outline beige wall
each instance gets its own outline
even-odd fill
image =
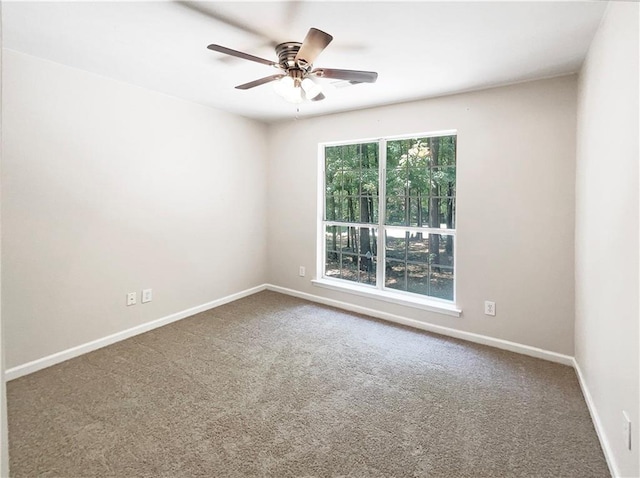
[[[0,476],[4,477],[8,475],[8,430],[6,402],[5,367],[5,358],[4,335],[3,330],[4,326],[2,316],[2,307],[0,302]],[[3,62],[2,47],[3,40],[2,29],[2,5],[0,2],[0,112],[2,111],[2,100],[1,96],[2,86],[2,66]],[[0,114],[0,145],[2,136],[2,119]],[[2,162],[2,152],[0,146],[0,171]],[[1,289],[1,265],[0,267],[0,291]],[[1,236],[1,223],[0,225],[0,238]]]
[[[576,77],[569,76],[429,100],[277,124],[269,128],[270,161],[269,166],[269,281],[275,285],[380,310],[409,318],[511,341],[573,356],[574,282],[574,198]],[[311,284],[316,263],[317,171],[317,144],[323,142],[444,130],[458,130],[458,196],[457,303],[463,310],[463,317],[457,318],[319,288]],[[491,318],[482,314],[485,299],[496,301],[497,315]],[[305,278],[297,277],[300,264],[309,272]]]
[[[612,2],[589,51],[579,80],[576,192],[576,358],[593,401],[615,469],[622,476],[640,476],[640,449],[639,334],[639,298],[638,259],[639,237],[638,178],[639,170],[638,117],[640,109],[638,92],[639,82],[638,55],[640,10],[637,3]],[[631,452],[625,449],[622,430],[622,410],[627,411],[632,421],[634,447]]]
[[[260,123],[12,51],[5,51],[3,105],[4,139],[2,189],[2,292],[8,368],[13,367],[264,283],[266,279],[266,190],[265,173],[266,127]],[[125,293],[152,287],[154,296],[151,303],[125,307]]]

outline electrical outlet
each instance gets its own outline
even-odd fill
[[[131,293],[127,293],[127,300],[126,305],[129,306],[135,305],[137,302],[137,293],[135,292],[129,292]]]
[[[143,303],[147,303],[151,301],[152,301],[152,289],[146,289],[142,291],[141,302]]]
[[[496,307],[495,302],[491,301],[485,301],[484,306],[484,311],[485,315],[494,316],[496,315]]]
[[[300,277],[304,277],[306,273],[306,268],[304,266],[300,266],[299,269],[299,275]]]
[[[624,411],[622,412],[623,418],[623,439],[627,450],[631,451],[632,445],[631,439],[632,437],[631,422],[626,412]]]

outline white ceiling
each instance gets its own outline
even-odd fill
[[[196,102],[265,121],[273,121],[298,116],[316,115],[399,102],[577,72],[607,5],[604,1],[484,2],[199,2],[196,9],[172,2],[2,2],[4,47]],[[301,41],[312,25],[333,35],[334,40],[316,61],[314,66],[376,71],[380,74],[376,84],[349,85],[326,92],[327,100],[294,106],[278,97],[269,84],[242,92],[233,86],[276,73],[272,67],[224,56],[206,49],[207,44],[216,43],[268,59],[277,59],[270,42]]]

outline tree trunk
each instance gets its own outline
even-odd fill
[[[360,216],[360,223],[370,223],[372,214],[371,213],[369,197],[369,193],[365,194],[362,188],[362,184],[361,183],[359,188]],[[369,228],[360,228],[360,249],[359,254],[364,255],[371,252]],[[369,165],[369,148],[367,147],[361,150],[361,166],[363,169],[368,169]],[[364,257],[360,257],[360,269],[362,270],[371,271],[371,259]]]
[[[439,227],[439,218],[440,200],[438,196],[440,195],[439,186],[437,182],[432,179],[431,184],[431,191],[429,213],[430,223],[430,227],[435,228]],[[439,254],[440,242],[440,236],[437,234],[429,234],[429,249],[430,263],[439,264],[440,260]],[[434,167],[438,166],[439,162],[439,145],[440,139],[436,137],[434,138],[429,138],[429,147],[431,154],[431,166]]]
[[[360,228],[360,255],[366,255],[369,251],[371,253],[369,228]],[[365,196],[360,196],[360,222],[365,223],[369,222],[370,215],[369,208],[369,199]],[[361,269],[366,270],[370,270],[371,266],[371,260],[366,258],[361,258]]]
[[[349,222],[354,221],[355,219],[355,213],[352,195],[347,197],[348,205],[349,216],[348,218]]]
[[[449,185],[447,194],[449,197],[447,200],[447,226],[450,230],[453,226],[453,203],[454,199],[452,198],[453,190]],[[453,250],[453,237],[448,234],[446,244],[446,251],[448,255],[451,255]]]
[[[422,213],[422,195],[421,191],[418,191],[417,194],[417,224],[418,228],[423,226]],[[416,234],[416,238],[419,242],[423,239],[423,235],[421,231]]]
[[[335,199],[333,194],[328,198],[328,202],[327,206],[331,212],[327,211],[327,220],[336,220],[336,212]],[[337,230],[336,226],[331,226],[332,242],[332,251],[337,251]],[[331,253],[331,257],[337,259],[337,252]]]

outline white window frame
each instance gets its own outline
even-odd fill
[[[456,236],[458,221],[456,216],[456,229],[385,225],[386,211],[386,182],[387,142],[406,139],[458,135],[457,129],[432,132],[334,142],[327,142],[318,144],[317,231],[317,261],[315,279],[311,282],[316,286],[421,309],[457,317],[463,313],[456,304],[457,274],[457,254],[458,246]],[[385,240],[385,230],[391,229],[432,234],[450,235],[454,237],[453,300],[447,300],[405,291],[385,289],[385,273],[384,260],[386,247]],[[379,191],[378,218],[377,224],[346,223],[339,221],[325,221],[325,196],[326,188],[325,165],[325,147],[361,144],[377,142],[379,148],[378,169]],[[373,228],[377,230],[376,285],[362,284],[325,276],[326,253],[325,240],[325,228],[332,225],[344,227]],[[458,165],[456,160],[456,170]]]

